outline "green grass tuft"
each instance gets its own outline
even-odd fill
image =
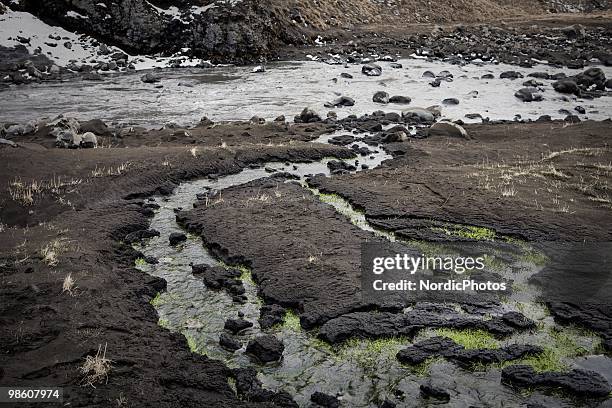
[[[282,327],[289,330],[293,331],[298,332],[301,330],[300,318],[299,317],[295,312],[291,310],[287,310],[283,318],[283,322]]]
[[[166,303],[166,300],[162,298],[162,295],[159,291],[154,298],[150,301],[150,304],[155,307],[158,307]]]
[[[399,350],[410,342],[404,337],[394,337],[372,340],[360,339],[351,339],[342,344],[338,350],[337,357],[342,360],[346,360],[354,362],[365,370],[375,370],[381,364],[386,364],[390,360],[395,360],[395,356]]]
[[[499,343],[491,334],[483,330],[466,329],[462,330],[446,328],[440,328],[435,331],[437,335],[450,338],[456,343],[468,349],[494,349],[499,348]]]
[[[135,265],[139,267],[142,267],[147,265],[147,263],[144,258],[139,258],[135,260]]]

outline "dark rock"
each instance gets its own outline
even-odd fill
[[[575,81],[571,80],[560,80],[552,84],[554,89],[559,93],[568,94],[574,94],[578,96],[580,95],[580,89]]]
[[[349,79],[351,79],[354,77],[350,74],[348,73],[344,73],[344,72],[340,74],[341,77]]]
[[[263,363],[271,362],[280,360],[282,358],[282,354],[284,350],[284,344],[272,335],[262,335],[248,342],[246,349],[247,353],[251,354],[258,358]]]
[[[550,75],[548,73],[544,72],[534,72],[529,74],[526,76],[538,79],[546,79],[544,80],[550,79]]]
[[[232,374],[236,382],[236,388],[238,395],[242,397],[243,400],[254,402],[270,402],[274,407],[285,408],[298,408],[298,405],[289,394],[283,391],[275,392],[263,388],[261,383],[257,377],[257,371],[252,368],[239,368],[232,370]]]
[[[224,325],[224,329],[229,331],[234,335],[253,326],[253,323],[248,321],[241,318],[236,319],[227,319]]]
[[[181,243],[186,241],[187,239],[186,235],[182,233],[171,233],[169,236],[169,242],[171,246],[175,246]]]
[[[320,406],[328,408],[340,408],[340,401],[334,396],[322,393],[317,391],[312,394],[310,400],[314,403]]]
[[[329,143],[332,144],[337,145],[344,146],[348,145],[352,143],[356,140],[354,136],[350,135],[340,135],[329,139]]]
[[[313,110],[309,108],[304,108],[304,109],[299,116],[296,116],[296,119],[298,122],[307,123],[321,122],[322,120],[320,116]]]
[[[516,71],[506,71],[500,74],[500,79],[510,79],[515,80],[513,79],[523,78],[523,75],[520,73]]]
[[[324,106],[327,107],[331,107],[350,106],[354,106],[355,102],[352,98],[344,96],[342,96],[330,102],[325,103]]]
[[[145,83],[156,83],[160,81],[160,78],[154,74],[152,73],[146,73],[141,77],[141,81]]]
[[[411,98],[410,97],[402,96],[393,96],[388,99],[388,101],[391,103],[404,104],[408,104],[411,102]]]
[[[160,236],[160,232],[156,230],[152,229],[146,230],[140,230],[132,232],[126,235],[123,242],[130,244],[136,243],[149,238]]]
[[[443,122],[438,122],[432,125],[428,131],[428,136],[436,136],[451,137],[458,138],[469,139],[469,136],[466,130],[461,126],[457,124],[450,122]]]
[[[421,395],[425,398],[432,398],[444,401],[450,401],[450,396],[449,392],[442,388],[434,385],[430,382],[420,385],[420,389]]]
[[[513,365],[504,368],[502,371],[502,382],[520,387],[561,389],[579,397],[606,397],[612,390],[611,386],[605,378],[598,373],[590,371],[574,369],[566,373],[556,372],[549,372],[537,373],[531,366],[521,365]]]
[[[513,311],[505,313],[502,317],[503,321],[513,327],[521,329],[532,329],[536,327],[535,322],[519,312]]]
[[[350,164],[343,161],[334,160],[327,162],[327,166],[330,170],[332,174],[338,174],[340,173],[353,171],[357,170],[356,167]]]
[[[492,74],[485,74],[481,76],[481,79],[493,79],[496,77]]]
[[[241,342],[232,336],[226,333],[221,333],[220,337],[219,338],[219,344],[224,348],[228,350],[233,352],[240,349],[242,346]]]
[[[515,97],[516,97],[524,102],[527,102],[540,101],[543,99],[541,94],[540,94],[536,88],[523,88],[521,89],[515,93]]]
[[[283,323],[284,316],[286,312],[285,308],[282,307],[276,304],[266,304],[261,307],[260,312],[259,322],[261,329],[265,330],[274,326],[275,325]]]
[[[437,76],[431,71],[425,71],[422,75],[422,77],[427,78],[434,78]]]
[[[373,96],[373,102],[386,104],[389,103],[389,95],[387,92],[381,91],[377,91]]]
[[[456,98],[447,98],[442,101],[443,106],[444,105],[457,105],[460,103],[458,99]]]
[[[238,280],[242,274],[238,269],[232,268],[224,268],[220,266],[212,266],[203,264],[192,265],[192,273],[201,278],[207,287],[215,290],[223,288],[228,288],[236,285],[240,283]]]
[[[586,112],[585,108],[581,106],[576,106],[574,109],[580,114],[585,114]]]
[[[362,73],[368,76],[380,76],[382,73],[382,69],[379,65],[371,63],[362,66]]]
[[[399,69],[403,68],[403,65],[401,63],[393,62],[389,64],[390,67],[395,69]]]

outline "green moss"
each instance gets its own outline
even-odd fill
[[[416,375],[421,377],[425,377],[429,375],[430,370],[433,364],[444,361],[443,357],[434,357],[426,359],[426,361],[420,364],[412,366],[405,366],[409,371]]]
[[[498,341],[489,333],[483,330],[477,330],[469,329],[461,330],[446,328],[441,328],[436,330],[437,335],[450,338],[456,343],[468,349],[495,349],[499,347]]]
[[[346,360],[354,362],[365,370],[376,370],[379,364],[385,364],[390,360],[395,360],[395,356],[399,350],[410,342],[404,337],[393,337],[389,338],[371,340],[359,339],[350,339],[341,345],[337,353],[337,357],[342,360]]]
[[[466,238],[481,241],[493,241],[496,237],[496,232],[493,230],[488,228],[476,226],[455,224],[451,224],[444,227],[431,227],[432,231],[444,233],[445,234],[451,236]]]
[[[162,328],[169,329],[170,325],[170,323],[168,319],[160,318],[158,321],[158,325],[162,327]]]
[[[159,291],[154,298],[150,301],[150,304],[155,307],[158,307],[166,303],[166,300],[162,298],[162,295]]]
[[[191,335],[187,333],[183,332],[183,334],[187,340],[188,346],[191,352],[196,353],[198,353],[199,348],[195,338]]]
[[[298,332],[301,330],[300,318],[299,317],[295,312],[291,310],[287,310],[283,318],[283,322],[282,327],[289,330],[293,331]]]
[[[139,267],[142,267],[147,265],[147,263],[144,258],[139,258],[135,260],[135,265]]]

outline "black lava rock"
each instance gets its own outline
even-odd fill
[[[232,334],[236,334],[253,326],[253,323],[243,319],[240,318],[236,319],[227,319],[224,325],[224,329],[229,330]]]
[[[340,408],[340,401],[334,396],[323,393],[317,391],[311,395],[311,401],[323,407],[330,408]]]
[[[260,361],[264,363],[276,361],[280,360],[282,358],[282,354],[284,350],[284,344],[273,335],[263,335],[248,342],[246,352],[253,355]]]
[[[186,235],[182,233],[171,233],[169,237],[169,242],[171,246],[175,246],[181,243],[186,241],[187,239]]]

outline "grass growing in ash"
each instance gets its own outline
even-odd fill
[[[481,330],[468,329],[462,330],[446,328],[440,328],[435,331],[437,335],[450,338],[451,340],[467,349],[495,349],[499,348],[499,342],[489,333],[487,331]]]
[[[283,320],[282,327],[291,331],[298,332],[301,330],[301,325],[299,316],[293,311],[288,309],[283,318]]]
[[[376,370],[380,364],[388,364],[395,361],[395,357],[398,351],[406,346],[410,342],[404,337],[393,337],[389,338],[371,340],[363,339],[351,339],[342,344],[338,350],[337,357],[342,360],[347,360],[353,362],[367,371]]]

